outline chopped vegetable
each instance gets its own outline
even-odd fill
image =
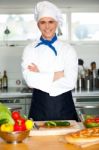
[[[89,115],[85,115],[85,117],[84,124],[86,128],[88,128],[99,127],[99,116]]]
[[[99,127],[99,123],[91,122],[93,123],[87,123],[86,126],[87,128],[98,127]]]
[[[55,126],[53,127],[58,126],[70,126],[70,122],[66,121],[47,121],[46,123],[45,121],[45,126],[51,127]]]

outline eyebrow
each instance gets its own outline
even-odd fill
[[[38,21],[42,23],[43,22],[57,22],[53,20],[44,21],[46,20],[40,20],[42,21]]]

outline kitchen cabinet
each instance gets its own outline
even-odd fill
[[[17,110],[21,112],[21,113],[25,113],[25,109],[24,105],[25,107],[25,102],[20,98],[0,98],[0,102],[4,104],[9,107],[9,109],[13,110]]]
[[[1,91],[0,92],[0,100],[2,100],[2,102],[9,102],[8,104],[9,106],[11,102],[12,107],[13,105],[16,106],[22,106],[22,109],[25,114],[28,115],[31,102],[32,94],[31,92],[21,92],[22,90],[15,88],[9,88],[8,91],[5,92]],[[78,90],[80,91],[74,90],[76,91],[72,91],[72,93],[76,109],[78,109],[78,106],[98,106],[99,104],[99,91],[84,91]],[[84,110],[86,113],[90,113],[91,110],[91,112],[97,114],[95,113],[99,114],[99,109],[97,108],[94,109],[88,108]]]
[[[5,104],[10,108],[14,110],[15,110],[15,108],[21,112],[21,113],[27,115],[28,117],[29,107],[30,109],[31,99],[32,93],[30,93],[22,92],[22,89],[18,88],[8,88],[8,90],[4,91],[5,90],[0,90],[0,102],[4,103]],[[19,108],[21,109],[18,109]]]
[[[25,101],[26,105],[24,106],[26,107],[25,114],[28,116],[30,108],[31,102],[31,98],[26,98]]]
[[[10,108],[8,109],[20,111],[21,114],[24,114],[28,116],[28,114],[30,106],[31,100],[30,100],[26,98],[20,97],[15,97],[17,98],[13,97],[14,98],[0,98],[0,102],[8,106]]]
[[[81,114],[97,115],[99,115],[99,91],[77,91],[79,92],[75,91],[73,95],[74,95],[74,101],[77,112],[79,117],[80,117]]]
[[[85,98],[81,99],[76,99],[76,105],[75,103],[77,113],[81,121],[84,119],[83,116],[84,114],[91,115],[99,116],[99,98]]]

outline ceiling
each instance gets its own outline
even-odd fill
[[[0,8],[33,8],[37,2],[38,2],[43,0],[0,0]],[[74,7],[83,6],[89,6],[87,7],[92,6],[99,6],[99,0],[48,0],[58,5],[59,6],[64,8],[65,7],[71,7],[76,6]]]

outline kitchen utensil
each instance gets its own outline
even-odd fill
[[[40,129],[38,128],[40,128],[38,124],[34,122],[34,128],[38,130]]]

